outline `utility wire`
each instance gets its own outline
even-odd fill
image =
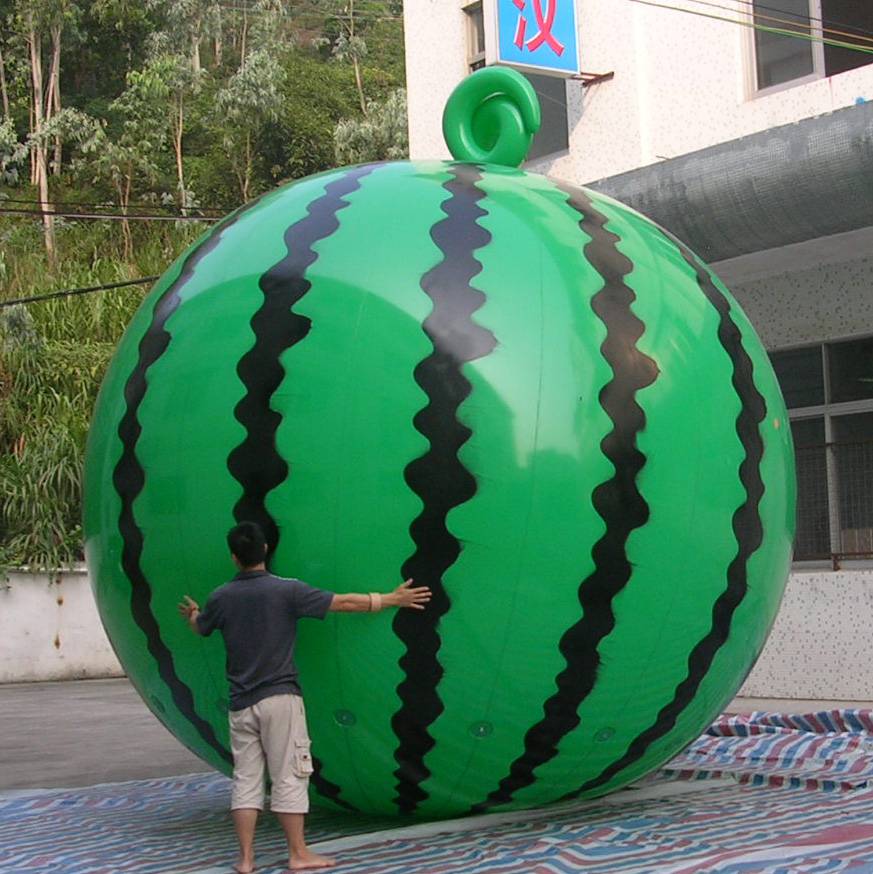
[[[375,10],[356,11],[353,16],[347,13],[333,12],[312,8],[304,10],[294,10],[282,11],[243,5],[237,0],[228,0],[217,4],[221,10],[256,15],[269,15],[288,19],[292,21],[296,20],[303,16],[308,15],[322,22],[332,20],[353,20],[357,22],[388,21],[402,21],[404,17],[387,14],[381,14]]]
[[[0,196],[0,208],[7,204],[16,204],[58,206],[88,207],[96,209],[110,209],[117,210],[122,209],[118,204],[103,202],[61,201],[11,198]],[[181,210],[178,205],[160,204],[141,202],[128,203],[128,208],[140,209]],[[186,208],[192,211],[197,210],[229,212],[238,206],[191,206]]]
[[[817,22],[823,25],[823,30],[830,30],[835,33],[839,32],[829,28],[825,28],[824,25],[835,25],[839,28],[846,28],[855,33],[867,36],[873,38],[873,31],[869,31],[852,24],[831,19],[825,19],[810,15],[806,15],[802,18]],[[758,0],[732,0],[740,5],[782,14],[793,14],[786,10],[760,3]]]
[[[97,220],[164,221],[168,222],[189,221],[196,221],[209,223],[219,221],[221,217],[209,216],[193,216],[177,215],[173,216],[161,215],[93,213],[56,212],[49,210],[14,208],[0,208],[0,215],[52,216],[58,218]]]
[[[763,14],[757,10],[762,9],[771,9],[771,7],[764,7],[751,0],[734,0],[736,2],[752,7],[755,23],[759,20],[777,23],[786,24],[803,32],[807,31],[811,34],[820,30],[812,24],[813,18],[807,16],[797,15],[793,18],[784,18]],[[848,32],[827,27],[823,27],[819,29],[824,33],[858,39],[868,43],[873,47],[873,35],[863,35],[864,31],[854,32]],[[707,0],[690,0],[696,4],[734,13],[740,12],[740,10]],[[819,22],[824,23],[821,19],[814,19]],[[785,14],[794,15],[786,12]]]
[[[0,301],[0,309],[9,307],[48,300],[82,295],[102,291],[143,284],[150,284],[156,281],[160,276],[155,275],[132,280],[87,287],[60,290],[53,292],[10,300]]]
[[[647,6],[675,11],[734,24],[765,32],[792,38],[802,39],[812,42],[819,42],[824,44],[868,54],[873,54],[873,47],[861,46],[857,44],[834,40],[796,31],[766,26],[713,14],[656,2],[652,0],[630,0],[632,2]]]

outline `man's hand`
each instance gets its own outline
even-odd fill
[[[196,619],[200,612],[199,605],[192,599],[185,594],[183,601],[178,604],[178,609],[180,614],[188,623],[190,628],[196,633],[200,633],[196,623]]]
[[[396,608],[409,608],[423,610],[431,598],[431,590],[427,587],[412,587],[413,580],[409,579],[390,593],[383,594],[375,592],[367,594],[354,593],[338,594],[333,595],[329,610],[344,612],[378,612],[387,607]]]
[[[178,604],[178,609],[181,616],[187,620],[191,620],[192,613],[199,613],[199,605],[192,599],[189,596],[185,595],[183,601]]]
[[[390,606],[423,610],[431,598],[431,591],[428,586],[413,587],[413,579],[408,579],[389,594],[383,597],[383,602]]]

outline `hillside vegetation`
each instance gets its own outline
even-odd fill
[[[406,146],[401,0],[0,0],[0,566],[62,567],[81,559],[81,466],[89,417],[104,370],[120,335],[150,285],[145,283],[77,293],[81,290],[159,275],[188,244],[231,209],[277,184],[346,163],[403,156]],[[59,291],[76,290],[77,294],[8,306],[8,302]]]

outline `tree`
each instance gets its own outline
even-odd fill
[[[191,194],[186,187],[183,160],[183,138],[185,127],[186,103],[188,99],[199,91],[204,73],[196,72],[183,56],[176,54],[165,54],[150,59],[138,76],[138,86],[143,95],[147,94],[164,103],[168,125],[174,152],[179,204],[183,214],[187,214],[187,210],[191,203]]]
[[[383,30],[382,25],[396,25],[401,15],[394,0],[372,0],[364,9],[353,0],[331,0],[325,22],[325,34],[313,41],[316,47],[331,46],[331,56],[338,61],[352,64],[361,112],[365,117],[369,110],[369,102],[365,94],[363,80],[363,62],[370,54],[370,39],[374,37],[377,43],[392,45],[395,50],[402,44],[402,27],[391,28],[390,33]]]
[[[362,37],[356,35],[354,31],[354,13],[348,18],[348,23],[338,37],[333,47],[333,54],[340,62],[350,62],[353,67],[362,114],[367,115],[367,103],[364,95],[361,68],[361,61],[367,54],[367,44]],[[355,7],[351,3],[352,10]]]
[[[348,4],[342,3],[334,3],[335,9],[328,16],[326,23],[328,33],[333,32],[333,36],[322,35],[312,42],[317,49],[327,45],[331,47],[331,54],[337,61],[352,63],[360,108],[363,115],[367,114],[367,102],[364,95],[361,62],[368,52],[366,41],[356,31],[357,23],[355,0],[348,0]]]
[[[89,35],[97,50],[101,55],[101,60],[110,61],[105,55],[106,50],[111,48],[121,41],[126,64],[123,70],[124,76],[135,67],[135,45],[144,41],[144,36],[152,31],[152,23],[149,19],[149,11],[141,0],[93,0],[89,10],[94,22],[108,29],[112,36],[112,41],[100,41],[101,33],[99,28],[94,27]]]
[[[121,132],[113,139],[97,136],[91,148],[93,166],[97,175],[109,180],[114,188],[122,214],[127,216],[134,183],[140,179],[149,182],[156,178],[158,155],[166,139],[166,120],[163,113],[169,90],[165,83],[145,73],[133,72],[128,76],[129,86],[110,107],[122,117]],[[134,249],[128,219],[122,221],[125,245],[124,256],[130,258]]]
[[[269,169],[271,182],[318,173],[335,166],[333,132],[339,120],[350,115],[356,115],[357,95],[354,81],[346,67],[324,61],[314,52],[296,48],[284,54],[282,62],[285,73],[278,119],[266,125],[257,140],[258,156],[264,167]]]
[[[137,182],[152,182],[158,175],[158,159],[167,137],[166,104],[171,95],[167,83],[152,71],[133,71],[128,77],[128,87],[109,107],[118,119],[114,136],[108,133],[106,123],[79,111],[68,109],[59,114],[42,134],[61,137],[77,147],[76,170],[90,172],[94,182],[104,180],[112,186],[123,218],[124,258],[129,261],[133,254],[133,241],[127,216],[134,186]]]
[[[0,184],[9,185],[15,185],[19,178],[19,165],[27,157],[27,148],[19,142],[14,126],[10,118],[5,118],[0,123]]]
[[[18,0],[14,11],[13,24],[27,46],[31,84],[30,133],[34,147],[31,151],[32,161],[32,181],[38,188],[43,214],[45,248],[50,264],[55,266],[55,231],[49,196],[48,172],[49,168],[48,154],[49,144],[41,135],[43,127],[61,109],[60,81],[61,40],[64,28],[76,17],[77,9],[71,0]],[[54,142],[54,172],[59,175],[61,167],[61,148],[59,140]],[[49,35],[51,59],[48,71],[44,65],[44,41]]]
[[[10,106],[8,91],[6,80],[6,66],[4,58],[2,40],[0,40],[0,103],[2,106],[3,120],[7,121],[11,119]]]
[[[334,132],[335,154],[337,162],[344,165],[387,160],[400,160],[408,157],[408,130],[406,92],[402,89],[396,89],[383,103],[369,102],[367,115],[363,119],[347,118],[339,121]]]
[[[276,58],[264,49],[250,53],[244,64],[216,95],[216,121],[222,132],[222,141],[225,153],[230,161],[237,180],[242,201],[250,199],[254,158],[253,145],[256,136],[264,124],[277,118],[282,99],[281,90],[284,73]]]
[[[26,42],[30,64],[31,90],[31,136],[41,134],[47,116],[51,115],[54,105],[53,99],[46,100],[44,81],[45,77],[42,52],[43,33],[46,23],[37,0],[22,0],[17,7],[16,23]],[[55,234],[54,221],[49,208],[49,196],[46,145],[40,141],[39,147],[31,151],[32,169],[31,182],[37,185],[39,196],[43,209],[44,242],[49,263],[55,265]]]
[[[201,72],[201,49],[203,41],[221,30],[220,4],[214,0],[146,0],[147,7],[162,16],[164,26],[152,36],[152,51],[154,55],[169,54],[180,54],[190,58],[191,69],[196,75]]]

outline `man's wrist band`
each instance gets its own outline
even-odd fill
[[[369,612],[379,612],[382,608],[382,597],[380,593],[369,593],[368,597],[370,598]]]

